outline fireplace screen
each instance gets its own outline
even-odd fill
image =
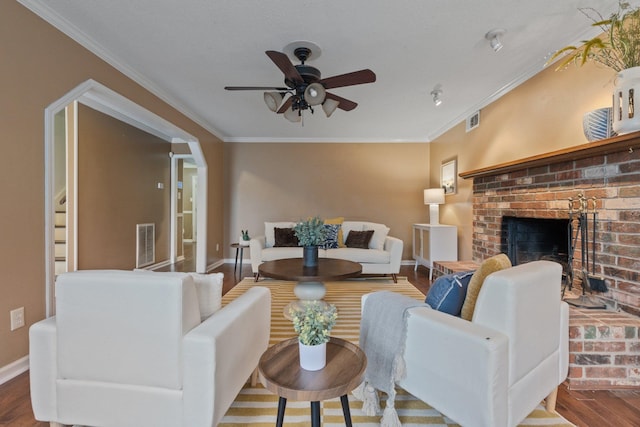
[[[507,254],[513,265],[521,264],[542,259],[558,262],[565,268],[568,260],[568,219],[527,218],[503,216],[502,221],[502,251]]]

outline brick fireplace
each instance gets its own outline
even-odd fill
[[[600,301],[606,303],[608,310],[584,310],[572,309],[571,335],[570,386],[578,388],[640,387],[640,345],[639,341],[640,313],[640,133],[635,133],[478,170],[461,173],[462,178],[473,178],[473,261],[480,261],[505,250],[506,224],[513,218],[529,218],[569,220],[569,198],[576,198],[581,193],[588,198],[595,197],[599,221],[595,233],[595,274],[604,278],[609,291],[595,294]],[[580,268],[580,253],[576,253],[574,267]],[[579,281],[573,281],[577,290],[581,289]],[[593,239],[591,228],[588,238]]]

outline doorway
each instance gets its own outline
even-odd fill
[[[73,165],[77,156],[77,145],[72,145],[74,149],[68,149],[66,155],[67,161],[63,166],[56,162],[56,126],[56,114],[60,118],[61,112],[74,103],[78,102],[174,144],[186,144],[195,165],[199,184],[197,198],[199,202],[197,222],[195,226],[200,243],[196,249],[196,271],[204,273],[206,269],[206,235],[207,183],[207,166],[198,139],[169,122],[95,81],[87,80],[50,105],[45,110],[45,136],[44,140],[45,168],[45,286],[46,312],[48,317],[55,313],[54,290],[56,271],[56,236],[55,231],[57,202],[59,203],[57,187],[61,179],[55,175],[61,172],[60,168],[64,167],[66,175],[66,228],[72,226],[79,218],[77,203],[72,206],[69,202],[73,190],[69,187],[71,182],[77,188],[76,177],[68,175],[73,173]],[[67,230],[67,254],[73,248],[77,247],[77,232],[72,237]],[[68,263],[65,270],[72,271],[76,268]],[[65,133],[69,133],[70,127],[66,126]]]

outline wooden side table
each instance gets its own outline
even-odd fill
[[[279,396],[278,410],[276,426],[281,427],[283,423],[287,399],[310,401],[312,427],[320,427],[320,401],[340,396],[346,426],[352,427],[351,418],[347,394],[354,389],[362,382],[367,362],[364,352],[356,345],[340,338],[331,337],[327,345],[326,367],[318,371],[307,371],[300,367],[299,359],[298,338],[296,337],[281,342],[269,348],[261,357],[258,366],[261,381],[265,388],[271,391]]]

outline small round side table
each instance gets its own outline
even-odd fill
[[[354,389],[362,382],[367,362],[364,352],[356,345],[340,338],[331,337],[327,345],[327,363],[323,369],[316,371],[307,371],[300,367],[299,359],[298,338],[296,337],[281,342],[267,349],[260,359],[258,366],[261,381],[265,388],[279,396],[278,410],[276,426],[281,427],[283,423],[287,399],[300,400],[306,400],[311,402],[311,426],[320,427],[320,401],[340,397],[346,426],[352,426],[349,404],[347,394]]]
[[[238,254],[240,258],[240,270],[242,271],[243,256],[244,248],[248,248],[249,246],[248,244],[244,245],[239,243],[233,243],[229,246],[236,249],[235,259],[234,272],[235,274],[238,264]]]

